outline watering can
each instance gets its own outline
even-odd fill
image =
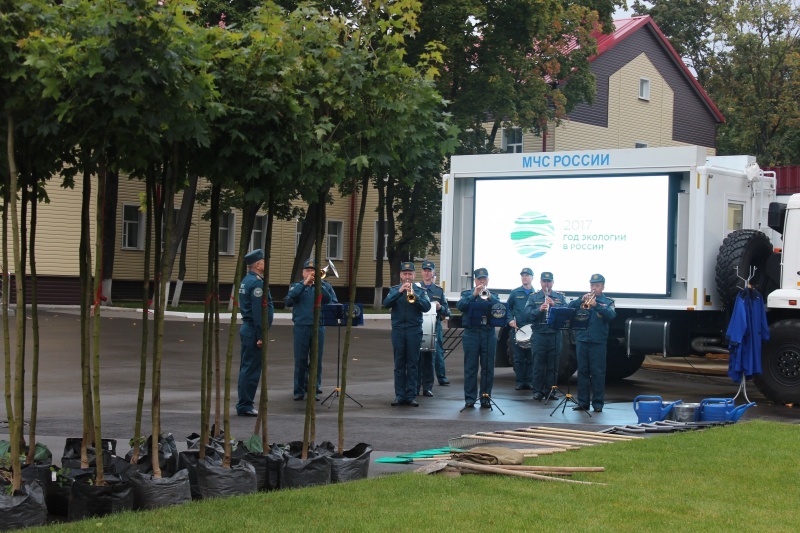
[[[660,396],[653,396],[641,395],[634,398],[633,407],[637,415],[639,423],[651,423],[657,421],[663,421],[670,413],[675,405],[682,403],[682,399],[669,403],[665,403]]]
[[[722,421],[737,422],[747,408],[757,405],[753,402],[734,407],[734,399],[730,398],[709,398],[701,401],[700,410],[700,421]]]

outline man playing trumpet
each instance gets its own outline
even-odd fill
[[[565,294],[553,291],[554,278],[552,272],[542,272],[540,279],[541,290],[529,296],[525,309],[525,313],[532,326],[533,332],[532,337],[533,367],[532,371],[533,393],[533,400],[541,400],[549,396],[552,400],[556,396],[550,393],[552,386],[556,385],[558,368],[558,360],[561,348],[561,332],[550,327],[547,322],[547,317],[551,308],[556,307],[564,307],[566,303]]]
[[[496,337],[495,326],[488,323],[475,324],[470,322],[469,312],[471,303],[483,300],[490,306],[497,304],[503,305],[498,298],[488,290],[488,271],[484,268],[479,268],[474,271],[474,289],[462,291],[457,307],[466,317],[462,338],[464,354],[464,390],[466,407],[472,407],[475,403],[480,392],[481,407],[491,408],[491,395],[493,383],[496,346]],[[478,368],[480,364],[480,391],[477,385]]]
[[[578,405],[573,410],[588,410],[590,401],[594,412],[602,412],[604,401],[607,343],[610,322],[616,317],[614,301],[603,294],[605,279],[601,274],[593,274],[590,279],[590,292],[577,299],[570,302],[569,307],[574,308],[582,307],[590,312],[587,329],[578,330],[576,335],[577,345],[578,380]]]
[[[401,284],[392,287],[383,302],[383,307],[391,309],[392,341],[394,356],[394,377],[395,399],[391,406],[406,405],[416,407],[420,406],[415,399],[418,391],[419,362],[423,333],[422,326],[423,314],[432,308],[427,292],[414,286],[415,267],[413,262],[402,262],[400,271]]]
[[[295,401],[302,401],[308,389],[309,372],[313,331],[313,317],[315,297],[315,278],[318,273],[313,259],[309,259],[304,264],[302,273],[303,280],[293,284],[286,295],[285,306],[292,309],[294,348],[294,372],[293,397]],[[312,385],[315,396],[322,393],[320,388],[321,384],[323,350],[325,335],[325,328],[321,318],[318,329],[318,360],[316,384]],[[323,280],[321,284],[322,296],[321,304],[339,303],[332,287],[328,282]]]

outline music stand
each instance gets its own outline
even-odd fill
[[[562,409],[562,414],[564,414],[566,408],[569,403],[572,403],[579,407],[579,410],[585,412],[590,418],[592,416],[587,409],[582,407],[574,398],[570,393],[570,385],[569,378],[567,378],[567,392],[565,393],[559,389],[557,385],[552,385],[549,393],[544,402],[545,405],[549,399],[557,393],[561,393],[563,396],[560,402],[556,406],[550,414],[551,418],[560,406]]]
[[[341,338],[341,326],[346,323],[348,316],[349,304],[334,303],[336,304],[326,304],[322,306],[322,313],[321,317],[324,325],[336,325],[337,329],[337,369],[336,388],[320,403],[323,405],[329,400],[331,400],[328,407],[330,409],[333,403],[333,399],[337,398],[341,395],[340,378]],[[355,304],[352,326],[363,326],[363,304]],[[344,395],[358,405],[363,408],[363,405],[344,391]]]

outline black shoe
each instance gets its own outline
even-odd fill
[[[316,394],[321,394],[324,392],[319,388],[316,389]]]
[[[315,401],[320,401],[320,398],[317,394],[315,397]]]
[[[540,401],[545,397],[540,393],[537,393],[533,395],[533,400]]]
[[[491,406],[490,402],[484,402],[482,401],[480,405],[481,408],[491,408]]]
[[[256,409],[252,409],[248,411],[238,412],[237,415],[239,416],[250,417],[254,417],[258,416],[258,412]]]
[[[302,401],[304,399],[304,395],[294,395],[293,399],[295,400],[293,401]]]
[[[423,392],[423,396],[428,397],[432,397],[434,396],[431,390],[426,390],[424,391]]]
[[[533,390],[533,386],[530,384],[524,384],[520,387],[521,389],[522,390]]]
[[[573,411],[588,411],[588,407],[583,407],[578,405],[578,406],[571,407]]]
[[[450,381],[446,378],[442,378],[444,379],[440,379],[438,382],[440,386],[448,386],[450,385]]]
[[[411,400],[411,401],[406,402],[406,405],[413,407],[419,407],[419,403],[415,400]]]
[[[599,413],[603,411],[602,407],[596,407],[592,409],[595,413]]]
[[[391,406],[394,406],[392,407],[400,406],[405,404],[405,402],[398,400],[396,400],[391,403]]]
[[[470,402],[471,401],[467,401],[466,403],[465,401],[465,408],[470,408],[474,407],[475,403],[474,401]]]
[[[515,391],[518,391],[523,389],[523,386],[522,385],[518,385],[516,386],[515,387]]]

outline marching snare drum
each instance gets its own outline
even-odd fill
[[[515,337],[516,342],[519,347],[523,349],[529,349],[531,346],[532,329],[531,325],[525,325],[516,330]]]
[[[423,313],[423,321],[422,325],[423,335],[422,343],[420,349],[422,351],[428,351],[432,352],[436,350],[436,330],[437,312],[435,306],[432,306],[428,312]]]

